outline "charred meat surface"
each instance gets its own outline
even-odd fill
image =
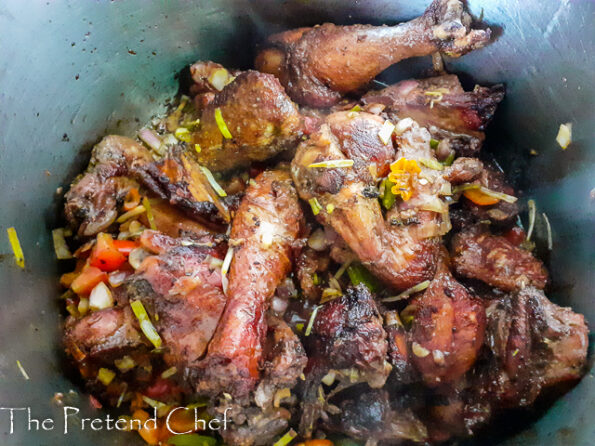
[[[463,277],[477,279],[505,291],[514,291],[530,285],[543,289],[547,283],[548,275],[541,261],[536,258],[529,252],[514,245],[505,237],[493,235],[478,226],[474,226],[459,233],[452,240],[452,260],[455,273]]]
[[[464,10],[462,2],[455,0],[435,0],[421,17],[399,25],[378,27],[367,25],[337,26],[329,23],[312,28],[302,28],[271,36],[268,43],[273,47],[259,54],[255,63],[257,69],[277,75],[293,100],[301,104],[327,108],[338,102],[345,94],[362,89],[377,75],[390,66],[404,59],[427,55],[440,51],[455,57],[484,46],[490,40],[490,31],[470,29],[471,18]]]
[[[288,173],[282,170],[268,170],[259,175],[248,189],[241,203],[231,228],[230,241],[233,251],[227,290],[228,301],[214,338],[210,344],[206,358],[197,365],[196,371],[199,377],[196,385],[197,391],[212,394],[227,392],[241,397],[253,390],[259,378],[266,330],[265,316],[269,301],[278,285],[291,270],[291,246],[299,233],[302,217],[296,194]]]

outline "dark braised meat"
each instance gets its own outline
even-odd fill
[[[408,383],[416,380],[418,374],[413,364],[412,356],[410,345],[409,335],[401,321],[397,311],[387,311],[384,315],[388,344],[388,359],[393,368],[392,375],[398,383]]]
[[[485,310],[481,302],[472,296],[466,288],[455,280],[450,273],[446,259],[443,259],[434,278],[423,295],[413,300],[411,304],[415,311],[410,333],[411,339],[412,360],[428,385],[433,386],[457,380],[474,365],[483,342],[486,322]]]
[[[485,229],[479,226],[472,226],[455,235],[452,241],[452,259],[454,270],[458,275],[468,278],[477,279],[505,291],[514,291],[530,285],[543,289],[547,283],[548,275],[541,261],[534,257],[531,253],[516,246],[503,236],[496,236],[491,234]]]
[[[195,370],[197,391],[216,395],[225,392],[238,396],[245,396],[254,388],[259,378],[262,364],[263,344],[267,330],[265,316],[269,301],[279,284],[291,269],[291,247],[299,233],[302,217],[301,209],[288,173],[282,170],[268,170],[259,175],[247,190],[232,224],[229,243],[235,248],[229,272],[229,284],[227,290],[228,302],[214,338],[210,344],[206,358],[199,363]]]
[[[301,104],[319,107],[328,107],[338,102],[345,94],[358,91],[364,87],[377,75],[390,66],[404,59],[431,54],[440,51],[454,57],[460,56],[474,49],[482,47],[490,40],[490,30],[471,30],[471,18],[464,10],[462,2],[455,0],[435,0],[421,17],[399,25],[378,27],[367,25],[337,26],[328,23],[312,28],[300,28],[271,36],[268,41],[272,48],[266,49],[257,56],[255,65],[258,70],[274,74],[279,77],[292,99]]]
[[[488,318],[487,342],[495,358],[495,367],[490,367],[491,377],[489,390],[494,394],[499,405],[508,407],[513,406],[525,406],[531,404],[544,388],[579,379],[584,372],[588,345],[588,328],[582,315],[575,313],[569,308],[560,307],[549,301],[542,291],[532,287],[525,287],[512,296],[495,301],[487,310]]]
[[[295,262],[294,269],[296,275],[299,281],[300,287],[302,292],[306,298],[312,301],[317,301],[321,297],[322,287],[320,283],[320,279],[317,272],[327,270],[329,261],[328,256],[328,252],[318,252],[306,246],[300,253]]]
[[[201,114],[200,128],[192,134],[192,143],[199,145],[200,151],[196,156],[199,163],[214,171],[228,170],[237,167],[244,167],[255,161],[263,161],[281,152],[295,147],[303,134],[303,119],[294,103],[290,100],[277,78],[271,75],[254,71],[248,71],[240,74],[208,103]],[[230,140],[224,136],[216,119],[217,109],[231,135]]]
[[[483,132],[493,116],[497,106],[504,96],[503,86],[488,87],[476,86],[473,91],[468,92],[464,91],[456,75],[445,75],[421,80],[405,80],[381,90],[368,92],[362,99],[365,104],[379,103],[386,106],[385,111],[393,119],[413,118],[420,126],[428,128],[433,138],[455,151],[458,156],[472,156],[479,151],[485,137]],[[443,146],[438,152],[447,148]]]

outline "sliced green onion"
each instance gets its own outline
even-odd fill
[[[363,265],[359,264],[350,265],[347,270],[351,283],[355,286],[359,284],[363,284],[372,292],[376,292],[379,288],[379,284],[377,280]]]
[[[106,386],[107,386],[112,382],[116,375],[116,373],[109,369],[105,368],[100,368],[98,372],[97,378],[100,382]]]
[[[215,111],[215,119],[218,127],[221,133],[225,139],[232,139],[232,135],[229,130],[226,123],[225,122],[220,108],[216,108]]]
[[[128,386],[125,382],[124,384],[124,388],[121,393],[116,404],[116,408],[119,408],[124,400],[128,387]]]
[[[312,211],[315,216],[318,215],[322,207],[318,201],[316,197],[309,199],[308,201],[312,209]]]
[[[335,279],[339,279],[347,269],[350,265],[352,262],[352,260],[348,260],[347,262],[343,263],[339,269],[337,271],[334,276]]]
[[[217,446],[217,440],[212,437],[193,433],[189,434],[172,435],[167,441],[167,444],[174,446]]]
[[[120,359],[116,359],[113,364],[121,371],[119,372],[125,373],[133,369],[136,365],[135,361],[129,356],[127,355]]]
[[[174,135],[178,140],[183,141],[188,143],[192,140],[192,136],[188,128],[182,127],[178,127],[175,131]]]
[[[69,249],[65,239],[65,228],[57,228],[52,231],[52,235],[54,247],[56,258],[60,260],[73,258],[73,256]]]
[[[159,409],[167,406],[165,403],[155,400],[144,395],[142,395],[142,399],[150,406],[156,409]]]
[[[395,129],[395,125],[390,122],[391,121],[386,120],[378,133],[378,136],[383,143],[383,144],[388,145],[391,140],[391,138],[392,134]]]
[[[213,175],[209,169],[203,166],[200,166],[201,169],[207,178],[207,179],[211,186],[220,197],[225,197],[228,195],[227,194],[223,188],[218,184]]]
[[[30,380],[30,378],[19,360],[16,360],[17,367],[24,378],[26,380]]]
[[[393,206],[396,200],[396,195],[392,192],[392,188],[395,184],[387,178],[382,181],[381,185],[381,189],[384,188],[384,192],[382,196],[382,204],[385,209],[390,210]]]
[[[335,205],[331,203],[330,203],[326,205],[326,210],[328,214],[331,214],[335,209]]]
[[[507,194],[495,191],[492,190],[482,186],[480,186],[479,189],[483,194],[490,197],[495,198],[508,203],[515,203],[518,199],[518,198]]]
[[[361,110],[361,108],[359,105],[355,105],[347,114],[349,118],[353,118],[356,117]]]
[[[429,168],[440,171],[444,169],[444,165],[435,159],[431,158],[421,158],[417,160],[423,165]]]
[[[455,157],[455,153],[453,152],[452,151],[449,155],[442,163],[445,166],[450,166],[453,164]]]
[[[426,280],[404,291],[398,295],[382,299],[382,302],[393,302],[405,299],[411,295],[418,292],[425,290],[430,284],[430,280]]]
[[[572,141],[572,123],[566,123],[560,125],[558,133],[556,137],[556,140],[562,149],[565,150],[569,146]]]
[[[24,268],[25,266],[25,261],[24,256],[20,242],[16,231],[14,227],[7,228],[7,232],[10,244],[12,248],[16,262],[19,267]]]
[[[546,227],[547,233],[547,246],[550,251],[553,249],[552,229],[549,220],[545,212],[542,215],[544,219]]]
[[[313,310],[307,325],[306,328],[304,335],[309,336],[311,332],[313,325],[315,319],[317,314],[320,307],[320,306],[316,305]]]
[[[196,143],[195,145],[194,143],[194,147],[197,153],[201,153],[201,148],[200,144]]]
[[[434,150],[438,148],[439,144],[440,141],[432,138],[431,140],[430,138],[430,147]]]
[[[141,329],[145,335],[158,350],[162,345],[162,340],[159,335],[157,331],[151,321],[148,315],[144,306],[140,300],[136,300],[129,303],[135,315],[139,321]]]
[[[318,285],[322,282],[321,281],[317,273],[315,271],[312,276],[312,281],[314,285]]]
[[[527,235],[526,240],[530,241],[533,231],[535,222],[536,212],[536,204],[535,200],[531,199],[529,199],[527,205],[528,203],[528,213],[529,211],[528,217],[529,219]]]
[[[303,333],[304,325],[303,323],[302,323],[296,323],[295,326],[296,330],[301,333],[302,331]]]
[[[311,164],[307,167],[312,168],[334,168],[349,167],[353,167],[354,161],[350,159],[345,159],[341,160],[330,160]]]
[[[157,228],[155,222],[154,217],[150,203],[147,197],[143,197],[142,203],[146,211],[147,218],[151,229],[153,230],[157,230]]]
[[[287,433],[283,435],[280,439],[273,444],[273,446],[285,446],[289,444],[297,435],[296,431],[292,429],[290,429]]]
[[[166,379],[176,374],[178,370],[177,371],[177,367],[173,366],[162,372],[161,377],[161,378]]]
[[[146,207],[143,205],[139,205],[127,212],[119,216],[116,221],[118,223],[123,223],[130,219],[139,215],[145,212],[146,212]]]

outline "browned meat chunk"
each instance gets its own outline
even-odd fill
[[[264,171],[247,190],[233,222],[230,237],[234,252],[229,273],[228,302],[214,338],[210,344],[207,356],[196,368],[198,379],[196,385],[197,391],[213,394],[227,392],[235,396],[245,396],[254,388],[259,378],[262,364],[263,345],[267,329],[265,318],[268,302],[277,287],[291,269],[291,246],[299,233],[302,216],[296,193],[288,173],[281,170]]]
[[[290,100],[280,83],[274,76],[254,71],[248,71],[242,73],[213,98],[202,112],[199,130],[193,133],[192,143],[199,145],[200,151],[197,155],[198,162],[214,171],[221,171],[248,165],[252,162],[265,160],[285,150],[294,148],[300,140],[303,130],[303,120],[295,104]],[[215,116],[219,113],[231,136],[229,140],[222,132]]]
[[[321,296],[322,288],[319,276],[317,279],[318,271],[326,271],[329,261],[328,256],[328,252],[321,253],[307,247],[305,247],[296,260],[294,269],[299,281],[301,290],[306,298],[312,301],[318,301]]]
[[[339,26],[326,24],[312,28],[303,28],[271,36],[269,42],[273,48],[258,55],[255,64],[257,69],[277,75],[293,100],[301,104],[327,108],[338,102],[344,94],[360,90],[382,71],[397,62],[412,57],[429,55],[439,50],[456,57],[483,46],[490,40],[490,30],[474,30],[470,28],[471,18],[463,9],[463,3],[457,0],[435,0],[420,18],[399,25],[378,27],[367,25]]]
[[[485,310],[480,301],[471,296],[467,289],[455,280],[450,273],[446,263],[443,259],[434,279],[422,296],[413,300],[411,304],[415,310],[411,331],[411,346],[413,362],[422,374],[427,384],[433,386],[446,382],[455,381],[471,368],[475,362],[483,342],[486,322]]]
[[[513,296],[504,298],[493,303],[488,309],[488,332],[487,340],[496,360],[496,367],[492,367],[491,392],[496,395],[500,405],[507,406],[530,405],[544,388],[579,379],[585,372],[589,330],[582,315],[575,313],[570,309],[557,306],[547,299],[543,292],[533,287],[526,287]]]
[[[433,138],[454,149],[458,156],[471,156],[479,151],[485,137],[483,132],[493,116],[497,106],[504,96],[503,86],[487,87],[476,86],[470,93],[464,91],[456,75],[445,75],[421,80],[405,80],[379,91],[371,91],[362,98],[365,104],[380,103],[387,106],[385,110],[392,119],[413,118],[420,126],[428,128]]]
[[[388,345],[388,355],[389,361],[393,367],[393,375],[399,383],[406,383],[414,380],[416,376],[416,372],[413,365],[409,343],[409,337],[407,332],[400,319],[397,311],[389,311],[384,314],[385,324],[385,329],[387,333]]]
[[[323,358],[329,369],[346,369],[355,368],[358,373],[358,380],[367,382],[372,387],[383,387],[392,367],[386,362],[388,347],[385,330],[382,325],[382,319],[370,292],[364,284],[356,287],[350,287],[342,297],[333,300],[323,306],[319,310],[314,323],[313,330],[316,337],[316,355]]]
[[[465,230],[457,234],[452,241],[452,259],[455,272],[461,276],[474,279],[478,279],[490,285],[506,291],[516,291],[530,284],[543,290],[547,282],[548,275],[541,261],[537,259],[529,252],[519,248],[502,236],[495,236],[477,226]]]

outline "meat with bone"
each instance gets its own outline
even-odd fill
[[[488,231],[480,226],[472,226],[455,235],[452,241],[452,260],[455,273],[466,278],[477,279],[505,291],[514,291],[530,285],[543,289],[547,283],[548,275],[541,261],[536,258],[529,252],[514,245],[505,237],[493,235]]]
[[[268,170],[259,175],[247,190],[233,221],[230,236],[230,243],[234,251],[229,272],[228,302],[214,337],[210,344],[206,358],[198,363],[194,371],[196,378],[196,390],[201,393],[218,394],[226,392],[238,397],[245,396],[254,389],[258,381],[262,364],[263,346],[267,329],[265,316],[269,301],[278,285],[291,269],[291,247],[299,233],[302,217],[295,190],[288,173],[283,170]]]
[[[302,28],[271,36],[269,42],[271,48],[266,49],[257,56],[255,63],[256,69],[277,75],[293,100],[303,105],[319,107],[328,107],[338,102],[345,94],[361,90],[377,75],[390,66],[404,59],[428,55],[440,51],[456,58],[474,49],[482,47],[489,41],[491,31],[471,29],[471,18],[464,10],[462,2],[457,0],[435,0],[420,18],[394,26],[375,26],[365,25],[337,26],[329,23],[311,28]]]
[[[303,119],[296,106],[289,98],[278,80],[273,75],[252,71],[248,71],[240,74],[220,92],[216,93],[213,99],[202,111],[199,129],[192,134],[192,143],[199,145],[200,151],[196,156],[199,163],[214,171],[228,170],[237,167],[244,167],[255,161],[263,161],[281,152],[295,147],[303,134]],[[222,123],[226,126],[229,133],[226,137],[221,129]]]
[[[456,75],[445,75],[421,80],[406,80],[378,91],[370,91],[362,99],[365,104],[379,103],[386,106],[385,110],[391,119],[413,118],[420,126],[427,128],[435,139],[449,145],[460,156],[474,156],[479,151],[485,137],[483,132],[492,118],[497,106],[504,96],[504,90],[501,85],[490,87],[477,86],[470,92],[464,91]]]
[[[440,205],[446,210],[447,206],[437,196],[444,180],[432,169],[423,168],[426,175],[435,181],[416,184],[419,190],[409,202],[394,207],[388,214],[385,221],[377,197],[366,192],[376,186],[376,176],[381,177],[389,173],[389,166],[396,156],[391,140],[385,145],[378,136],[384,121],[376,115],[362,112],[353,117],[349,112],[338,112],[328,116],[325,124],[300,145],[292,164],[292,175],[301,198],[308,201],[316,200],[321,208],[316,218],[322,223],[331,227],[369,269],[388,284],[397,289],[403,290],[433,276],[437,256],[442,214],[421,209],[431,200],[433,209]],[[409,120],[410,127],[403,130],[399,155],[414,158],[431,157],[428,133]],[[327,168],[309,167],[314,163],[345,159],[353,161],[353,167]]]

